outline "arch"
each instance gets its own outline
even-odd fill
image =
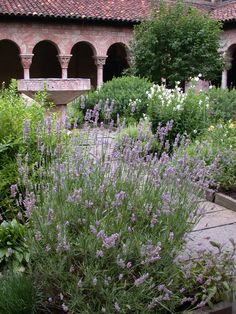
[[[33,55],[32,63],[30,69],[30,77],[33,78],[61,78],[61,68],[60,63],[57,56],[58,56],[59,52],[60,52],[56,44],[51,41],[47,40],[43,40],[38,43],[34,46],[33,52],[34,56]]]
[[[228,88],[235,88],[236,86],[236,44],[232,44],[228,49],[226,53],[226,61],[227,59],[230,66],[230,69],[228,70],[227,77],[227,84]]]
[[[20,54],[20,49],[18,45],[13,41],[8,39],[2,39],[4,40],[0,40],[0,62],[1,66],[0,77],[0,83],[2,87],[3,82],[7,88],[7,86],[9,86],[11,79],[20,79],[24,77],[23,68],[21,63]]]
[[[129,67],[128,60],[127,60],[129,56],[129,51],[126,45],[122,43],[118,42],[111,45],[107,51],[107,56],[106,62],[104,66],[104,82],[105,82],[112,79],[113,77],[117,77],[121,76],[123,71]]]
[[[90,43],[86,41],[82,41],[77,43],[72,47],[71,52],[72,57],[71,57],[68,68],[68,78],[90,78],[92,87],[96,87],[97,81],[97,71],[94,58],[96,55],[96,51],[93,45]]]

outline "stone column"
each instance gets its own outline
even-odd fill
[[[30,80],[30,68],[34,54],[20,54],[22,64],[24,71],[24,79],[28,80],[29,78]]]
[[[97,88],[100,88],[102,86],[103,82],[103,67],[105,64],[107,56],[97,56],[99,57],[94,57],[95,63],[97,67]]]
[[[224,89],[228,88],[227,87],[227,71],[225,68],[222,72],[222,73],[221,88]]]
[[[68,77],[68,67],[71,56],[72,57],[71,53],[70,55],[59,55],[57,56],[59,61],[61,65],[62,71],[62,79],[67,79]]]

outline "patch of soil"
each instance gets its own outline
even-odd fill
[[[236,200],[236,187],[228,189],[226,189],[221,187],[218,189],[218,193],[219,192],[228,196]]]

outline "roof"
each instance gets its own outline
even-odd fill
[[[0,0],[0,15],[5,16],[43,17],[74,19],[110,21],[130,22],[131,23],[140,21],[149,15],[151,10],[151,0]],[[228,0],[222,4],[215,4],[211,2],[202,0],[185,0],[185,4],[192,5],[201,10],[210,12],[210,15],[214,18],[221,21],[229,21],[236,20],[236,0],[229,2]]]
[[[0,0],[0,14],[8,16],[10,15],[15,16],[32,16],[45,17],[83,19],[108,20],[132,22],[139,21],[150,14],[151,0]]]
[[[236,1],[231,1],[233,2],[226,2],[217,6],[211,13],[211,16],[216,19],[220,21],[232,21],[236,19]]]

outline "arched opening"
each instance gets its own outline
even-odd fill
[[[124,44],[120,43],[116,43],[112,45],[108,48],[107,54],[108,58],[107,56],[106,62],[104,66],[104,82],[110,80],[114,77],[118,77],[122,75],[122,73],[125,69],[129,67],[127,60],[127,49]]]
[[[95,64],[94,55],[95,57],[95,52],[91,45],[89,43],[85,42],[80,42],[76,44],[72,48],[71,52],[72,56],[69,63],[68,70],[68,77],[71,78],[88,78],[91,80],[91,84],[94,88],[96,87],[97,79],[97,69]]]
[[[227,54],[231,64],[230,69],[228,71],[227,84],[228,88],[235,88],[236,86],[236,44],[233,45],[229,47]]]
[[[11,79],[21,79],[24,77],[22,64],[21,63],[20,55],[20,51],[18,47],[15,43],[10,40],[1,40],[0,43],[0,62],[1,66],[0,75],[0,83],[2,87],[3,83],[6,87],[9,86]]]
[[[58,51],[55,45],[52,43],[48,41],[41,41],[34,47],[33,51],[34,57],[33,55],[32,63],[30,69],[30,77],[33,78],[61,78],[61,68],[57,55],[58,55]]]

